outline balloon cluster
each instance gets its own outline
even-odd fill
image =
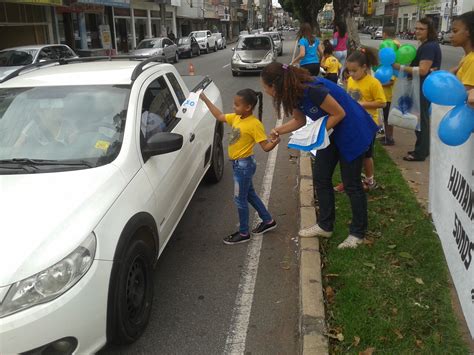
[[[398,46],[392,39],[387,39],[382,42],[379,48],[379,59],[381,64],[375,72],[375,77],[383,84],[390,82],[392,76],[396,74],[392,67],[393,63],[398,63],[402,65],[406,65],[412,62],[416,55],[416,49],[413,45],[407,44],[402,45],[399,49]]]
[[[466,102],[467,98],[467,93],[464,86],[455,75],[449,72],[440,70],[431,73],[425,80],[422,87],[423,95],[431,102],[439,105],[454,106],[442,119],[438,128],[438,134],[442,142],[451,146],[457,146],[462,144],[467,141],[472,133],[474,133],[474,109],[469,106]]]

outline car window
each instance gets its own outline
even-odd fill
[[[137,49],[142,49],[157,48],[161,48],[161,41],[159,40],[143,40],[145,41],[141,41],[137,47]]]
[[[174,74],[172,73],[171,73],[166,74],[166,75],[178,99],[180,105],[184,102],[186,98],[182,90],[182,88],[180,84],[178,82]]]
[[[154,80],[147,88],[145,92],[142,105],[141,128],[141,140],[142,145],[153,135],[160,132],[170,132],[180,120],[176,116],[178,109],[170,89],[165,81],[164,77],[160,77]]]
[[[237,46],[238,51],[239,50],[271,50],[271,39],[268,37],[248,37],[246,38],[241,38]]]
[[[66,59],[75,57],[75,54],[68,48],[64,46],[55,46],[54,48],[59,58],[64,58]]]
[[[4,51],[0,52],[0,66],[21,66],[31,64],[33,60],[34,54],[37,52],[30,53],[26,51],[14,50]]]
[[[37,61],[44,60],[58,59],[57,58],[56,52],[53,49],[53,47],[46,47],[42,49],[39,54],[38,57]]]
[[[103,165],[113,160],[117,155],[121,146],[125,122],[129,88],[122,86],[62,86],[58,87],[7,88],[0,90],[0,159],[9,159],[20,158],[54,160],[86,160],[93,166]]]

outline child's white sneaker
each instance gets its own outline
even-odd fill
[[[359,238],[352,235],[349,235],[343,242],[339,244],[337,248],[340,249],[344,249],[351,248],[353,249],[358,247],[358,245],[363,243],[363,238]]]
[[[302,229],[298,232],[299,236],[302,237],[314,237],[318,236],[327,238],[332,236],[332,231],[326,231],[321,228],[318,224],[315,224],[315,225]]]

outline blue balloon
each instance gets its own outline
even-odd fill
[[[396,54],[393,48],[387,48],[382,48],[379,52],[379,56],[380,62],[382,66],[390,66],[395,63],[396,58]]]
[[[386,83],[390,82],[391,79],[393,75],[393,70],[391,66],[386,66],[384,65],[377,69],[377,70],[375,73],[375,78],[379,80],[382,84],[386,84]]]
[[[474,109],[465,104],[463,105],[458,105],[448,112],[441,121],[438,128],[438,134],[442,142],[451,146],[457,146],[466,142],[474,130]]]
[[[399,71],[395,69],[393,69],[393,75],[397,77],[399,76]]]
[[[467,98],[467,93],[465,87],[455,75],[449,72],[439,70],[441,71],[435,71],[428,75],[425,80],[422,88],[423,94],[430,102],[441,105],[450,106],[455,106],[463,104]]]

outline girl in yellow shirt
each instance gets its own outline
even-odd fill
[[[253,154],[253,146],[258,143],[266,153],[271,150],[279,143],[280,139],[268,140],[261,119],[263,105],[262,100],[263,96],[261,92],[256,92],[251,89],[242,89],[234,97],[233,105],[234,113],[224,114],[202,93],[200,97],[217,120],[229,124],[232,129],[228,151],[233,166],[234,188],[234,201],[238,210],[240,226],[238,231],[223,238],[223,243],[231,245],[250,241],[249,224],[249,202],[256,210],[262,221],[251,233],[256,234],[262,234],[276,228],[277,224],[270,214],[265,206],[254,190],[252,179],[256,171],[256,161]],[[253,111],[258,102],[258,118],[253,115]]]
[[[380,126],[378,114],[378,109],[386,107],[386,100],[382,84],[370,74],[371,70],[370,68],[378,65],[378,59],[376,54],[368,49],[364,49],[354,52],[347,58],[346,65],[350,76],[348,80],[347,89],[348,93],[369,113],[376,124]],[[364,184],[365,190],[371,190],[376,188],[377,184],[374,178],[373,146],[375,139],[375,134],[374,139],[367,152],[363,162],[365,174]]]
[[[451,42],[454,47],[461,47],[464,49],[465,55],[461,60],[459,66],[453,70],[466,88],[466,90],[470,90],[474,89],[474,11],[469,11],[455,18],[452,23],[452,31]]]
[[[322,63],[322,67],[326,70],[326,74],[325,78],[332,81],[336,83],[338,82],[339,72],[342,66],[341,64],[335,56],[333,56],[333,47],[329,40],[324,40],[324,47]]]

